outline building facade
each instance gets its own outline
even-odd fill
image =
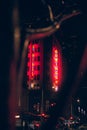
[[[29,96],[28,103],[28,111],[38,114],[47,111],[51,105],[55,104],[56,103],[52,100],[55,99],[54,95],[58,92],[61,87],[62,77],[62,60],[61,49],[59,43],[59,42],[54,36],[52,40],[47,39],[43,40],[45,41],[39,40],[30,41],[28,47],[27,54],[27,58],[26,69],[27,67],[26,74],[27,79],[26,81],[27,85],[27,89],[29,92],[28,98]]]

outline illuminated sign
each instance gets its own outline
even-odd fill
[[[62,69],[62,65],[61,62],[62,64],[61,59],[61,53],[60,48],[58,44],[53,44],[52,48],[52,52],[51,63],[51,71],[50,69],[51,73],[51,78],[52,84],[52,88],[54,91],[58,91],[61,85]]]
[[[27,65],[27,80],[28,88],[31,89],[39,89],[40,87],[40,85],[42,81],[43,72],[42,74],[43,68],[43,49],[42,45],[43,45],[41,41],[35,42],[37,41],[31,41],[28,46],[28,55],[27,56],[28,60]]]

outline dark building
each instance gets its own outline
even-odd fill
[[[53,35],[51,39],[47,38],[42,41],[43,40],[34,40],[29,42],[27,52],[27,57],[25,71],[26,71],[25,76],[25,80],[26,78],[24,85],[25,86],[24,89],[26,89],[28,92],[28,106],[27,110],[31,112],[37,113],[46,112],[52,103],[56,98],[56,96],[53,96],[59,91],[61,87],[62,77],[62,55],[60,45],[58,40]]]
[[[17,93],[17,88],[18,90],[20,86],[17,85],[18,79],[17,80],[18,76],[20,65],[18,64],[21,64],[20,60],[17,62],[18,57],[16,57],[17,52],[16,54],[15,50],[19,51],[20,54],[20,48],[24,47],[18,41],[18,44],[16,43],[19,47],[15,46],[15,42],[16,38],[18,38],[18,28],[20,28],[19,30],[23,30],[21,32],[19,31],[21,34],[21,39],[22,41],[25,37],[25,26],[26,23],[33,22],[32,28],[33,27],[38,28],[40,22],[41,24],[41,21],[43,25],[40,27],[47,27],[44,25],[49,25],[43,23],[47,21],[46,17],[47,18],[48,16],[48,21],[49,21],[50,21],[48,15],[49,15],[49,11],[47,14],[46,11],[48,11],[48,4],[51,5],[53,12],[54,16],[54,20],[56,20],[60,21],[61,17],[68,14],[69,13],[75,12],[77,8],[80,10],[81,14],[73,19],[71,17],[71,20],[64,22],[63,26],[61,26],[61,31],[62,31],[61,35],[63,34],[62,40],[66,42],[66,44],[64,44],[64,49],[65,47],[63,54],[65,53],[67,54],[62,56],[69,58],[65,61],[63,60],[64,63],[66,63],[67,68],[66,83],[63,84],[64,90],[65,90],[60,99],[61,100],[57,102],[60,104],[60,108],[54,110],[56,114],[59,110],[59,112],[55,117],[60,113],[65,104],[61,105],[61,103],[65,100],[66,103],[67,101],[65,97],[68,95],[68,99],[72,94],[73,90],[78,89],[74,83],[74,87],[72,87],[73,79],[77,74],[78,73],[76,73],[79,67],[80,63],[84,50],[87,46],[87,14],[86,1],[84,0],[73,0],[75,1],[69,0],[67,2],[64,0],[59,1],[47,0],[46,0],[46,4],[41,4],[40,0],[34,1],[36,0],[29,1],[29,0],[7,1],[3,0],[1,2],[0,15],[1,13],[0,28],[1,32],[0,30],[1,51],[0,60],[1,60],[0,69],[0,81],[1,91],[0,96],[1,102],[0,113],[1,117],[0,128],[4,130],[5,129],[9,130],[10,129],[12,130],[12,127],[14,130],[14,119],[16,103],[19,101],[15,99]],[[81,83],[81,87],[79,87],[79,92],[76,94],[83,98],[85,106],[86,106],[87,100],[87,93],[86,95],[87,89],[87,61],[86,59],[82,66],[84,69],[85,75],[81,70],[81,75],[83,78],[78,79],[78,77],[76,78],[80,81],[83,80]],[[77,48],[78,56],[74,55],[74,57],[72,61],[71,60],[69,56],[69,54],[70,54],[68,49],[66,50],[67,40],[65,40],[69,37],[70,38],[73,34],[80,38],[80,41]],[[28,97],[29,91],[23,87],[20,87],[24,89],[21,93],[22,100],[21,107],[23,110],[27,110],[28,112]],[[48,130],[54,125],[53,120],[55,122],[54,118],[51,118],[52,122],[47,124],[50,124]],[[47,23],[53,24],[53,21]],[[40,18],[42,15],[41,19],[39,20],[38,21],[38,17]],[[38,22],[39,23],[35,25],[36,24],[33,24]],[[70,62],[67,62],[68,60],[70,59]],[[47,78],[43,80],[47,80],[49,78]],[[11,126],[10,128],[9,123],[9,121]],[[17,40],[20,41],[20,38]],[[85,56],[85,60],[86,58],[87,56]],[[42,5],[44,6],[39,6]],[[42,14],[44,15],[43,17]]]

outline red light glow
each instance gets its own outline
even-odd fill
[[[43,51],[42,42],[41,41],[35,42],[36,41],[31,41],[28,46],[28,52],[27,59],[28,57],[27,68],[27,80],[28,86],[29,88],[33,88],[34,90],[34,86],[37,86],[37,83],[39,85],[42,79],[42,70],[43,66],[42,68],[43,62]]]
[[[61,54],[60,48],[58,44],[57,45],[53,45],[52,49],[52,53],[51,64],[51,76],[52,84],[52,88],[56,91],[58,91],[60,86],[61,86],[61,82],[62,72],[62,67]]]
[[[36,127],[40,127],[40,124],[38,123],[35,124]]]

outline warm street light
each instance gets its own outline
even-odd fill
[[[77,102],[80,103],[80,99],[77,99]]]

